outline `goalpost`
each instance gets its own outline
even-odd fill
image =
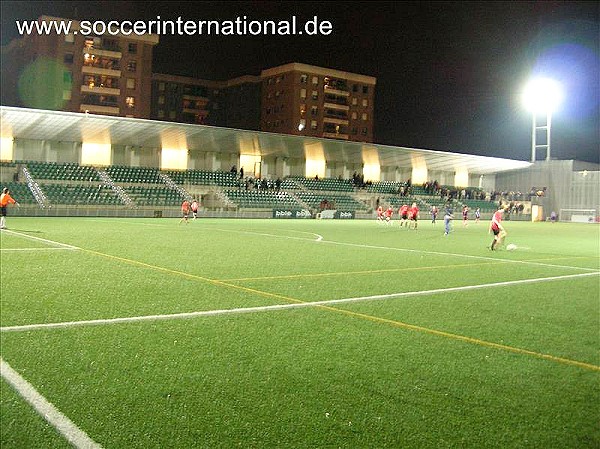
[[[558,220],[562,222],[568,222],[591,223],[595,223],[598,217],[596,209],[560,209]]]

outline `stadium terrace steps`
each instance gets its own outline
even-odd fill
[[[354,186],[350,180],[330,178],[317,179],[302,177],[289,177],[286,179],[291,179],[303,187],[308,190],[329,191],[354,192]]]
[[[228,197],[226,198],[240,208],[265,209],[278,209],[280,208],[293,209],[304,208],[301,204],[297,202],[293,196],[284,191],[236,190],[224,190],[223,193]]]

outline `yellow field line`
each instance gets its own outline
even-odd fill
[[[315,305],[314,307],[357,318],[377,323],[390,325],[396,327],[420,332],[490,348],[526,355],[563,364],[600,372],[600,366],[554,356],[537,352],[460,335],[388,319],[323,305]],[[120,261],[129,264],[143,267],[167,273],[201,281],[250,293],[265,297],[280,299],[291,303],[304,304],[308,302],[282,295],[266,292],[229,283],[162,267],[134,260],[86,249],[80,250],[99,256]]]
[[[419,267],[399,268],[354,271],[344,272],[319,273],[307,274],[285,275],[274,276],[256,277],[221,279],[224,282],[234,282],[245,281],[262,280],[285,279],[302,278],[335,276],[365,274],[370,274],[390,272],[413,271],[427,270],[445,268],[443,269],[470,266],[476,266],[501,263],[508,263],[512,261],[504,261],[500,260],[498,261],[479,263],[479,262],[464,264]]]
[[[595,365],[564,358],[558,357],[529,350],[491,342],[474,338],[437,330],[379,317],[327,306],[319,306],[322,308],[371,321],[388,324],[397,327],[412,330],[465,342],[482,346],[535,357],[560,363],[579,367],[600,372],[600,366]]]

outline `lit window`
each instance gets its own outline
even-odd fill
[[[363,99],[362,101],[362,105],[363,107],[367,107],[368,105],[368,99]]]
[[[74,34],[72,33],[70,33],[65,35],[65,42],[69,43],[73,43],[74,41]]]
[[[301,89],[300,92],[300,98],[305,99],[306,97],[306,93],[307,93],[306,89]]]
[[[306,110],[306,104],[301,104],[300,107],[300,113],[301,115],[305,114]]]
[[[135,89],[135,85],[136,85],[135,81],[137,81],[133,78],[127,78],[127,80],[126,85],[128,89]]]
[[[318,78],[317,76],[313,76],[312,79],[312,83],[313,85],[317,85],[318,83]]]
[[[313,120],[311,122],[311,129],[316,130],[317,128],[317,121]]]
[[[304,83],[303,84],[307,83],[307,78],[308,78],[306,74],[302,74],[300,77],[300,83]]]
[[[126,97],[125,102],[128,108],[134,108],[135,106],[135,98],[131,96],[127,96],[129,97]]]
[[[298,124],[298,129],[299,131],[303,131],[305,129],[306,125],[306,121],[305,119],[301,119],[299,125]]]
[[[137,62],[133,60],[130,60],[127,65],[127,71],[134,72],[136,71],[137,66]]]
[[[357,98],[353,97],[355,98],[352,98],[352,105],[357,105],[358,103]]]
[[[312,98],[313,100],[317,100],[318,98],[318,93],[315,89],[315,91],[312,91]]]
[[[362,113],[361,118],[364,121],[368,120],[367,119],[367,113]]]
[[[352,119],[355,120],[357,119],[357,114],[356,112],[352,112]]]

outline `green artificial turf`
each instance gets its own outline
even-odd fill
[[[443,236],[443,225],[422,220],[417,231],[365,221],[200,219],[185,225],[173,219],[9,218],[10,231],[1,233],[1,357],[91,438],[105,448],[399,448],[482,447],[533,448],[598,447],[600,443],[600,358],[599,227],[585,224],[507,222],[508,242],[518,245],[516,251],[489,251],[490,236],[484,222],[464,228],[458,221],[451,235]],[[8,384],[2,383],[2,447],[67,447],[66,443]],[[75,326],[77,322],[292,304],[300,307],[125,322],[104,322]],[[8,329],[13,326],[73,322],[63,328]],[[78,247],[59,250],[59,243]]]

